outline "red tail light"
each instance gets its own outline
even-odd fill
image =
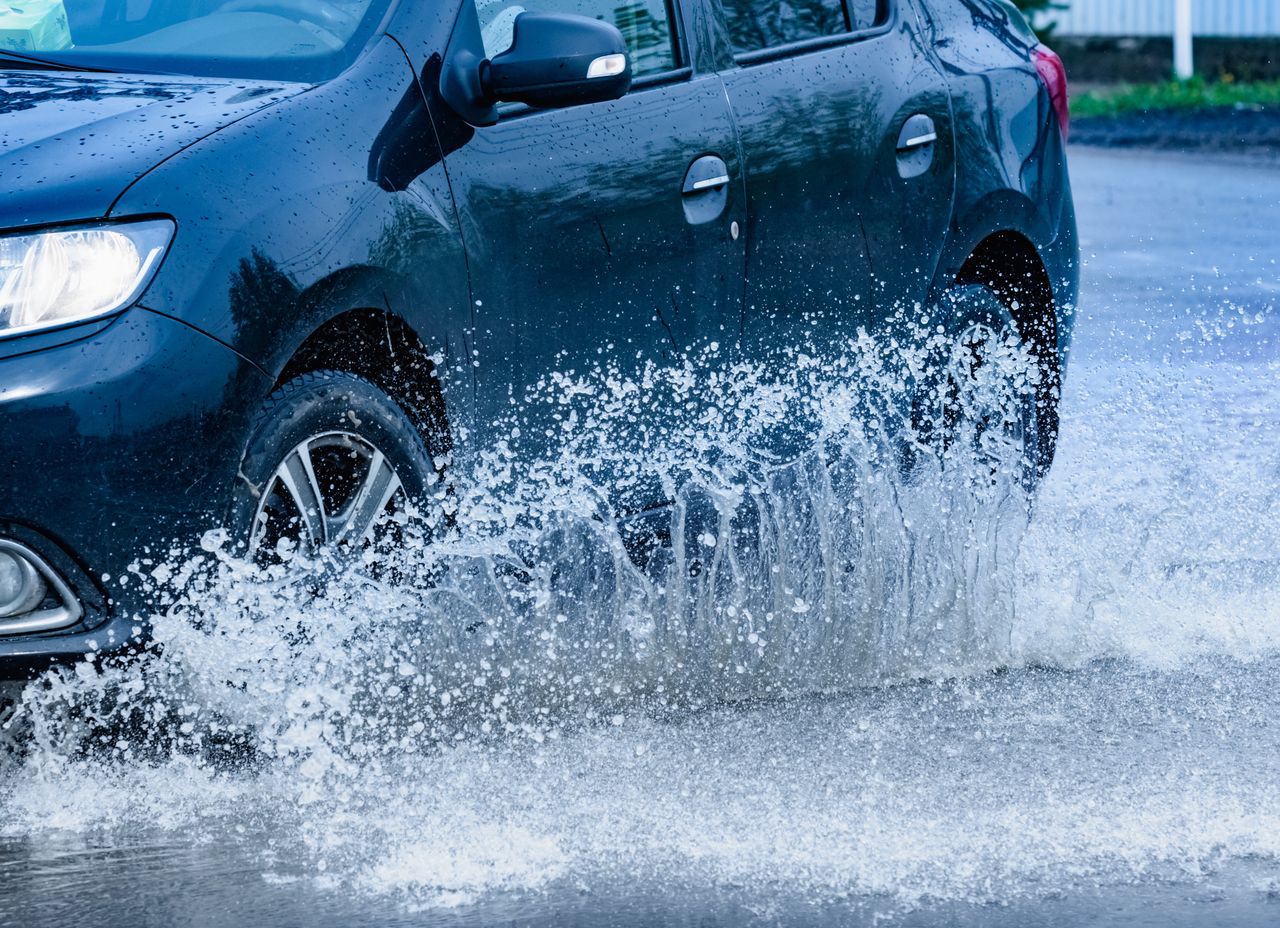
[[[1053,106],[1057,114],[1062,135],[1065,142],[1069,134],[1070,115],[1068,82],[1064,65],[1060,57],[1046,46],[1040,45],[1033,53],[1034,61],[1038,72],[1049,93]]]

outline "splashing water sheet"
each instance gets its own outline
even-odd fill
[[[1276,294],[1280,170],[1267,166],[1077,152],[1073,164],[1087,267],[1054,470],[1032,502],[1007,461],[922,458],[908,473],[893,442],[901,383],[884,338],[865,331],[829,352],[788,353],[768,376],[712,346],[672,367],[552,373],[513,413],[507,436],[439,490],[454,526],[428,546],[421,519],[337,580],[242,563],[215,532],[195,552],[141,559],[127,581],[156,590],[155,648],[127,663],[91,659],[33,682],[17,719],[25,747],[6,756],[0,822],[0,925],[818,924],[1265,924],[1280,921],[1280,440]],[[641,545],[611,514],[610,494],[656,480],[674,502],[662,544]],[[644,427],[656,396],[676,398],[681,422]],[[1152,225],[1173,198],[1184,221],[1173,231]],[[530,464],[528,435],[555,434]],[[802,454],[772,454],[802,435]]]

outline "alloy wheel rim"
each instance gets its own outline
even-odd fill
[[[407,501],[403,484],[386,455],[366,438],[346,431],[331,431],[311,436],[291,449],[276,468],[260,496],[250,534],[250,553],[258,561],[285,561],[297,550],[314,557],[322,552],[354,553],[373,540],[377,529],[387,516],[406,509]]]

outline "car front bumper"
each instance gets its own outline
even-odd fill
[[[63,581],[76,598],[82,615],[64,629],[7,635],[0,620],[0,680],[27,678],[55,662],[76,659],[92,651],[118,650],[144,634],[153,605],[136,575],[183,556],[223,516],[253,412],[271,385],[259,369],[222,344],[176,320],[137,307],[108,322],[0,342],[0,535],[36,553]]]

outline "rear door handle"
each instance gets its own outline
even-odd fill
[[[896,165],[899,176],[904,180],[922,176],[932,168],[937,152],[936,144],[939,140],[937,129],[932,118],[924,114],[916,114],[907,119],[900,132],[896,146]]]
[[[908,119],[901,130],[897,145],[897,150],[900,154],[909,152],[935,143],[938,139],[935,123],[929,116],[922,114],[917,114]]]

